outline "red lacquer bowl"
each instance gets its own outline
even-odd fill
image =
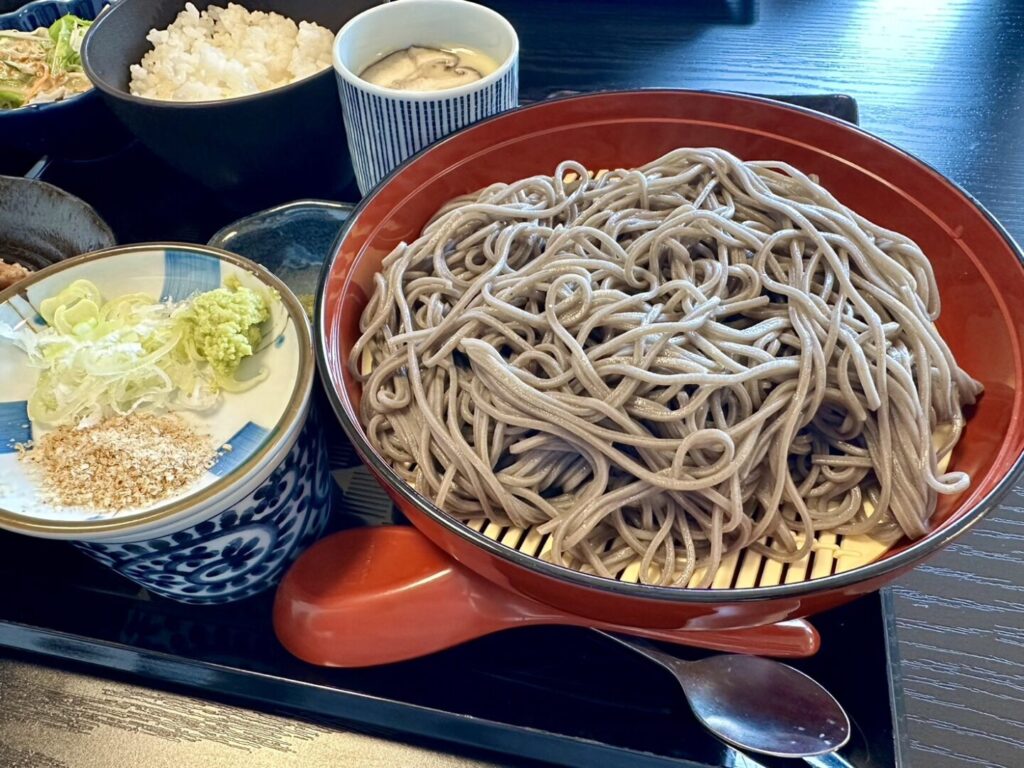
[[[321,371],[340,421],[362,457],[406,515],[429,538],[462,563],[501,586],[583,616],[633,626],[717,629],[754,626],[812,614],[879,588],[965,532],[996,504],[1021,470],[1024,447],[1024,269],[1020,250],[1000,226],[959,188],[917,159],[850,125],[808,111],[766,100],[722,94],[665,90],[597,94],[547,102],[501,115],[455,134],[408,161],[371,194],[355,212],[326,269],[316,318]],[[815,175],[842,201],[877,223],[914,237],[933,261],[944,306],[939,326],[961,365],[984,384],[985,392],[954,455],[953,466],[972,473],[972,487],[959,497],[942,499],[927,538],[900,544],[877,562],[840,574],[792,584],[747,589],[699,590],[629,584],[581,573],[536,559],[495,542],[452,519],[398,478],[369,445],[356,416],[360,389],[348,372],[349,352],[358,335],[358,322],[383,257],[401,240],[412,240],[443,201],[494,183],[552,171],[561,160],[574,159],[593,169],[637,166],[679,146],[720,146],[745,159],[780,159]]]

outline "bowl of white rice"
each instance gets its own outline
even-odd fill
[[[130,66],[129,93],[143,98],[189,102],[218,100],[252,95],[291,84],[321,72],[331,65],[331,46],[334,35],[330,30],[314,22],[293,19],[273,12],[252,11],[233,2],[224,6],[212,5],[201,11],[189,1],[167,29],[152,29],[146,37],[153,46],[138,63]]]
[[[81,49],[85,71],[113,112],[144,145],[173,167],[222,194],[225,201],[240,208],[269,205],[299,197],[335,197],[352,179],[341,111],[331,67],[331,47],[336,32],[346,21],[380,0],[211,0],[119,0],[93,25]]]

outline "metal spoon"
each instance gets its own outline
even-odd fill
[[[499,587],[457,563],[411,527],[382,527],[356,529],[326,537],[303,554],[282,581],[275,600],[274,624],[278,639],[290,652],[311,663],[328,666],[357,667],[390,663],[429,654],[495,631],[531,624],[573,624],[587,626],[662,665],[677,677],[698,719],[724,741],[749,751],[788,757],[823,755],[830,761],[849,737],[849,721],[836,701],[816,682],[791,667],[756,656],[720,655],[693,662],[680,660],[634,635],[718,650],[801,656],[815,651],[818,637],[807,623],[787,622],[770,627],[712,632],[620,627],[566,614]],[[839,768],[842,764],[809,757],[818,768]]]
[[[849,718],[837,701],[818,683],[803,673],[783,663],[755,656],[729,654],[717,655],[694,661],[683,660],[665,652],[646,640],[593,630],[658,663],[676,677],[695,715],[704,726],[720,739],[743,750],[785,758],[807,758],[812,765],[824,765],[814,757],[833,753],[847,743],[851,733]],[[838,767],[846,762],[832,763]]]
[[[849,720],[836,701],[816,682],[789,666],[759,657],[729,654],[689,662],[676,658],[635,635],[712,649],[800,656],[814,652],[818,637],[807,623],[791,622],[755,629],[712,632],[646,629],[612,626],[565,614],[500,588],[460,565],[412,528],[387,526],[350,530],[324,538],[303,554],[282,581],[275,600],[274,623],[278,638],[289,651],[308,662],[328,666],[355,667],[384,664],[425,655],[492,632],[530,624],[574,624],[587,626],[658,663],[677,677],[698,719],[725,742],[752,752],[791,757],[822,755],[829,761],[850,736]],[[833,767],[811,756],[808,761],[820,768]]]

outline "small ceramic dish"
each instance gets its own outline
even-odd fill
[[[0,527],[32,535],[72,540],[88,553],[156,593],[191,602],[223,602],[247,596],[274,584],[287,564],[322,532],[327,517],[330,482],[321,436],[307,422],[314,369],[309,326],[299,302],[284,283],[254,263],[228,253],[201,246],[178,244],[144,244],[105,250],[64,261],[31,276],[0,295],[0,322],[16,327],[43,328],[39,304],[75,280],[90,279],[107,299],[128,293],[145,293],[156,299],[178,300],[219,287],[232,277],[247,286],[272,288],[281,296],[264,328],[264,343],[238,370],[242,380],[264,368],[268,376],[246,392],[225,394],[220,404],[209,412],[181,414],[221,447],[213,466],[180,494],[149,506],[115,513],[55,506],[41,496],[38,476],[19,457],[18,445],[40,437],[42,430],[27,419],[27,401],[39,374],[21,350],[9,343],[0,343],[0,471]]]
[[[62,260],[84,253],[111,247],[116,244],[115,236],[106,223],[93,208],[80,199],[50,184],[38,180],[19,177],[0,176],[0,258],[36,271]]]
[[[355,207],[350,204],[321,200],[297,200],[250,215],[228,225],[213,235],[208,244],[238,254],[263,266],[279,277],[301,298],[315,294],[321,269],[337,237]]]
[[[79,158],[98,157],[125,143],[127,136],[94,88],[85,92],[56,102],[28,105],[14,109],[0,109],[0,144],[6,150]],[[95,20],[109,0],[35,0],[14,11],[0,15],[0,28],[30,32],[41,27],[47,27],[70,13],[86,20]]]

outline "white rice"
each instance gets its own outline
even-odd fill
[[[192,3],[186,3],[185,8],[166,30],[151,30],[146,38],[153,46],[138,65],[131,66],[130,92],[135,96],[172,101],[204,101],[243,96],[286,85],[331,66],[332,31],[304,20],[298,23],[279,14],[248,10],[230,2],[226,8],[211,6],[201,14]]]

